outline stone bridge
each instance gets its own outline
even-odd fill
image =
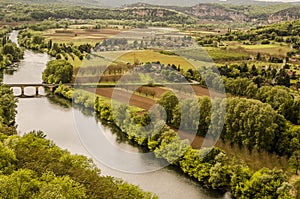
[[[51,91],[49,92],[54,92],[55,90],[59,85],[57,84],[52,84],[36,83],[15,83],[10,84],[5,84],[8,86],[12,88],[20,88],[21,90],[21,95],[15,97],[34,97],[39,96],[39,88],[42,87],[48,88]],[[25,88],[27,87],[31,87],[35,88],[35,95],[33,96],[29,96],[25,94]]]

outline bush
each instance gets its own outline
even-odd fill
[[[270,44],[270,41],[267,39],[263,39],[265,40],[262,40],[261,44],[266,45],[266,44]]]

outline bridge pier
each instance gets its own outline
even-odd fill
[[[39,86],[36,86],[35,89],[36,93],[35,94],[37,97],[39,94]]]
[[[24,92],[25,87],[23,86],[19,87],[21,88],[21,96],[25,96],[25,90]]]
[[[54,89],[52,86],[49,86],[49,89],[52,94]]]

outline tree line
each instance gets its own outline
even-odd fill
[[[0,39],[0,69],[3,69],[12,64],[21,60],[22,59],[24,54],[23,49],[20,48],[15,44],[10,41],[8,37],[8,34],[10,30],[9,28],[1,28]]]
[[[271,104],[272,108],[294,124],[300,124],[300,106],[299,99],[293,96],[288,87],[290,84],[290,78],[284,69],[276,70],[275,68],[271,68],[258,70],[253,64],[250,70],[246,64],[242,65],[227,65],[219,66],[216,72],[208,68],[203,68],[199,70],[189,70],[183,74],[186,78],[198,81],[202,86],[211,88],[217,91],[223,91],[220,85],[224,85],[225,91],[233,96],[244,97],[251,99],[252,98],[259,100],[264,103]]]
[[[50,55],[57,58],[58,59],[67,59],[68,61],[69,57],[74,60],[75,56],[82,60],[85,58],[86,54],[91,52],[92,47],[89,43],[85,44],[75,45],[71,42],[67,43],[58,43],[54,42],[50,39],[51,40],[46,41],[44,37],[39,34],[34,34],[29,30],[21,30],[18,36],[19,42],[19,44],[22,46],[29,49],[41,51],[46,52]]]
[[[193,24],[196,20],[191,17],[173,10],[162,8],[139,8],[117,9],[98,8],[75,6],[71,6],[66,4],[62,6],[57,4],[47,5],[43,5],[23,3],[16,3],[10,2],[10,4],[4,3],[4,9],[8,11],[7,13],[3,13],[4,16],[1,16],[7,21],[41,21],[46,20],[50,18],[55,19],[94,19],[117,20],[125,20],[145,22],[151,21],[152,22],[166,22],[166,24]]]

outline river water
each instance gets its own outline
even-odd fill
[[[136,174],[119,171],[110,167],[93,154],[82,138],[81,128],[85,127],[87,134],[93,131],[101,131],[104,139],[101,141],[96,140],[99,146],[104,146],[108,141],[115,146],[134,153],[138,153],[140,149],[131,145],[116,135],[108,128],[104,126],[92,116],[84,113],[77,108],[66,106],[56,101],[64,101],[55,97],[41,97],[39,98],[20,98],[18,104],[16,121],[18,125],[17,129],[19,134],[22,135],[33,130],[41,130],[46,134],[48,139],[52,140],[60,147],[69,151],[74,154],[81,154],[92,158],[101,171],[102,175],[110,175],[119,178],[121,178],[130,183],[137,185],[144,190],[153,192],[163,199],[202,199],[225,198],[227,196],[201,188],[199,184],[185,176],[175,169],[171,167],[166,167],[152,172]],[[4,83],[41,83],[42,72],[50,58],[46,53],[37,53],[30,50],[25,50],[24,60],[4,73]],[[145,168],[160,164],[154,157],[137,156],[135,160],[129,164],[136,167]],[[17,42],[17,31],[13,31],[10,35],[10,39],[14,42]],[[26,88],[24,94],[35,94],[34,88]],[[114,158],[109,148],[106,159],[110,159]],[[17,95],[20,91],[17,89],[13,89]],[[39,89],[43,93],[43,88]]]

